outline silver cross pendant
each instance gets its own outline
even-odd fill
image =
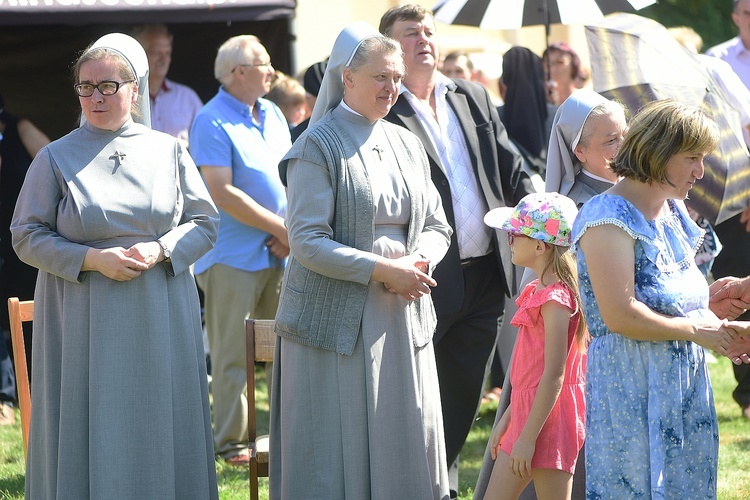
[[[126,154],[124,153],[120,153],[119,151],[115,151],[115,153],[108,158],[114,160],[115,164],[114,166],[113,173],[117,170],[122,162],[126,156]]]

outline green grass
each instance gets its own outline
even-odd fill
[[[736,385],[729,360],[721,357],[718,363],[710,366],[720,430],[720,451],[718,489],[718,499],[723,500],[738,500],[750,498],[750,436],[750,420],[742,418],[738,407],[731,397],[731,393]],[[16,410],[17,424],[0,428],[0,499],[23,499],[24,462],[18,410]],[[467,500],[472,498],[475,482],[481,466],[482,458],[496,410],[496,403],[491,403],[481,408],[478,418],[461,455],[460,498]],[[244,500],[248,498],[248,474],[246,470],[226,465],[222,460],[216,462],[220,496],[221,500]],[[263,409],[258,421],[268,422],[267,401],[263,370],[257,368],[258,388],[258,401]],[[261,499],[267,500],[267,479],[260,478]],[[267,424],[261,424],[261,432],[267,432]]]

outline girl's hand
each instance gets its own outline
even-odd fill
[[[510,420],[509,416],[510,412],[508,408],[501,418],[493,428],[490,437],[490,452],[493,460],[497,459],[503,439],[509,428]]]
[[[514,445],[509,460],[509,465],[512,473],[522,479],[531,475],[531,463],[535,449],[535,442],[519,436],[519,438]]]

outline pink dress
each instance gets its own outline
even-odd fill
[[[528,418],[544,368],[544,352],[545,342],[544,323],[541,313],[541,306],[548,301],[555,301],[573,311],[577,309],[572,291],[565,285],[559,282],[538,290],[539,279],[537,279],[527,285],[516,301],[518,309],[510,323],[519,328],[510,376],[513,389],[510,403],[511,423],[501,446],[502,451],[509,455]],[[535,468],[557,469],[570,473],[574,473],[577,457],[585,439],[585,384],[586,354],[580,352],[575,341],[575,332],[581,317],[579,310],[571,318],[568,331],[568,353],[562,390],[539,434],[531,466]]]

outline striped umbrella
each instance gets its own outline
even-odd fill
[[[557,23],[568,24],[585,24],[601,20],[603,15],[615,12],[631,12],[656,3],[656,0],[441,0],[433,9],[434,20],[448,24],[474,26],[486,29],[517,29],[525,26],[544,25],[549,36],[549,25]]]
[[[593,86],[594,90],[624,103],[633,114],[650,101],[668,98],[703,107],[712,116],[719,126],[721,134],[718,149],[704,160],[705,170],[704,177],[695,184],[686,204],[712,223],[717,224],[741,212],[746,206],[750,191],[750,157],[744,142],[739,114],[717,78],[722,77],[699,56],[695,56],[676,42],[665,27],[655,21],[637,15],[621,13],[609,16],[599,23],[586,26]]]
[[[638,10],[658,2],[654,0],[441,0],[433,9],[434,20],[447,24],[473,26],[485,29],[518,29],[525,26],[545,25],[545,42],[549,49],[550,24],[585,24],[601,20],[605,14]],[[547,63],[547,73],[550,74],[549,57]]]

